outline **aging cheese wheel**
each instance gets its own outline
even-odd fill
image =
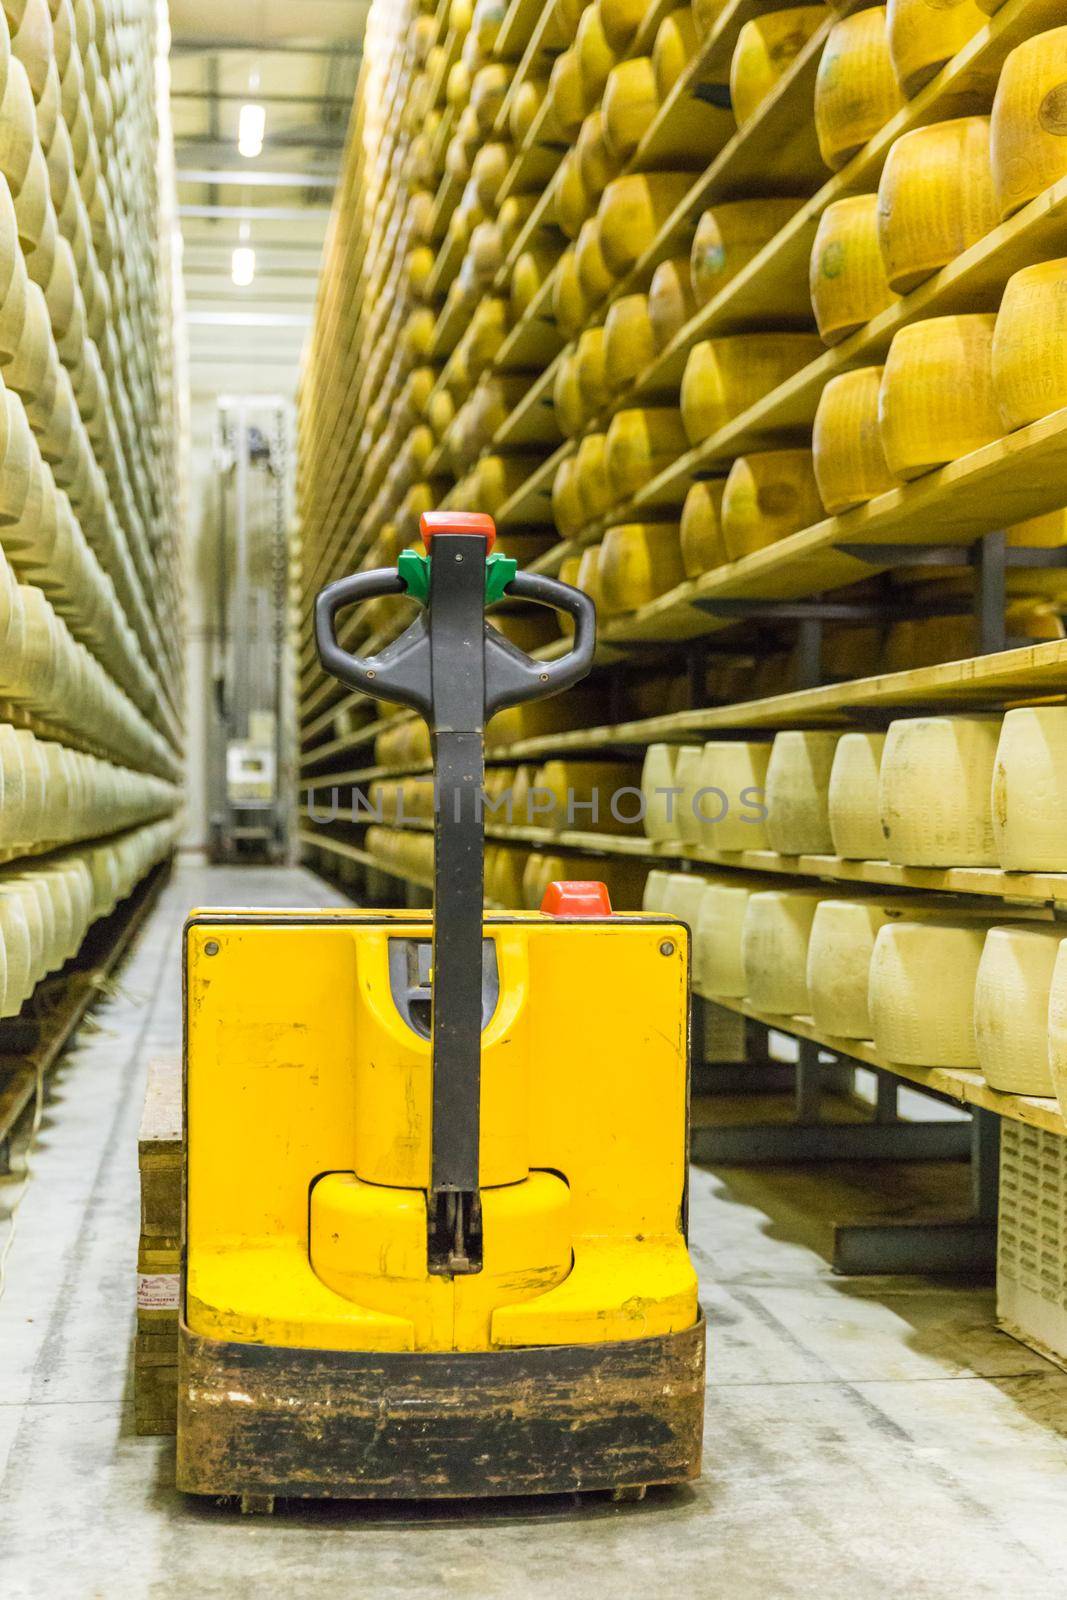
[[[841,734],[834,751],[828,790],[828,821],[834,854],[845,859],[884,859],[886,846],[879,811],[879,775],[885,737],[881,732],[855,732]]]
[[[661,101],[665,100],[698,53],[698,36],[692,6],[685,5],[669,13],[662,21],[657,31],[652,56],[654,74],[658,96]]]
[[[760,453],[736,458],[726,480],[720,511],[721,531],[729,559],[736,560],[822,520],[823,509],[814,473],[811,451],[785,450]]]
[[[588,595],[599,609],[601,602],[599,574],[600,543],[588,547],[580,558],[576,582],[578,587]]]
[[[670,874],[666,870],[654,869],[648,873],[645,882],[642,899],[642,910],[654,914],[663,914],[664,906],[664,899]]]
[[[740,30],[731,63],[730,76],[731,102],[739,128],[743,126],[767,97],[815,32],[829,15],[824,5],[795,7],[765,14],[747,21]]]
[[[583,122],[576,146],[576,155],[582,184],[590,202],[590,210],[595,209],[600,197],[608,183],[618,176],[619,165],[607,146],[604,120],[600,110],[593,110]]]
[[[587,108],[585,101],[577,50],[572,46],[557,57],[551,71],[546,101],[564,137],[571,142],[576,139]]]
[[[822,353],[821,340],[814,334],[784,332],[739,334],[699,342],[690,352],[682,379],[680,396],[682,417],[689,442],[694,445],[711,436]]]
[[[630,820],[640,808],[635,795],[625,795],[620,792],[634,786],[635,770],[627,762],[568,760],[549,760],[536,771],[532,786],[530,817],[532,825],[555,829],[597,830],[612,833],[632,831],[636,823]]]
[[[876,901],[823,899],[818,905],[812,924],[807,957],[807,982],[812,1019],[819,1032],[852,1040],[872,1037],[868,997],[871,958],[877,933],[891,918],[891,914]]]
[[[619,278],[628,272],[651,246],[659,230],[683,200],[693,182],[692,173],[657,173],[628,174],[609,183],[602,196],[597,213],[601,248],[607,268]]]
[[[999,77],[991,118],[991,154],[994,184],[1001,218],[1007,218],[1067,174],[1067,25],[1026,39],[1007,56]]]
[[[742,933],[742,960],[747,1000],[758,1010],[781,1015],[805,1015],[809,1008],[807,981],[807,952],[812,925],[820,897],[819,891],[806,889],[772,889],[753,892],[747,903]]]
[[[722,564],[728,559],[721,529],[720,511],[725,482],[722,478],[695,482],[688,492],[682,509],[680,528],[680,548],[686,578],[694,579]]]
[[[1004,1093],[1051,1097],[1055,1093],[1049,1058],[1049,1014],[1051,990],[1058,953],[1065,931],[1063,927],[994,926],[988,929],[976,977],[974,1015],[978,1063],[990,1087]]]
[[[680,257],[666,260],[658,265],[652,278],[647,299],[650,327],[655,351],[663,351],[696,312],[696,304],[691,285],[689,257]]]
[[[1011,709],[1005,714],[996,751],[992,785],[992,821],[996,855],[1000,865],[1007,870],[1067,872],[1067,708],[1050,706]]]
[[[904,94],[910,99],[985,25],[987,18],[973,0],[902,0],[887,0],[887,24],[890,54]]]
[[[628,499],[685,451],[686,439],[679,412],[671,407],[648,407],[621,410],[612,417],[607,434],[607,469],[616,505]]]
[[[659,98],[652,61],[649,57],[640,56],[619,63],[610,73],[604,90],[602,106],[607,146],[621,166],[632,157],[659,110]]]
[[[743,885],[723,884],[712,880],[705,890],[699,905],[695,930],[694,969],[694,986],[702,995],[741,999],[746,991],[742,952],[742,942],[745,914],[753,889]]]
[[[829,820],[829,785],[838,733],[818,730],[785,730],[775,735],[766,776],[767,835],[772,849],[787,855],[832,853],[834,847]]]
[[[607,468],[606,435],[599,433],[588,433],[581,439],[575,460],[575,472],[580,503],[584,514],[584,525],[593,522],[605,514],[613,502],[613,491]]]
[[[576,347],[575,358],[577,379],[584,409],[590,418],[607,405],[610,395],[605,372],[605,333],[603,327],[592,327],[584,330],[579,336]]]
[[[583,10],[576,32],[576,45],[584,102],[587,109],[592,109],[600,100],[610,72],[616,64],[616,54],[609,41],[604,30],[601,7],[597,0]]]
[[[1016,429],[1067,406],[1067,259],[1058,259],[1023,268],[1008,280],[997,317],[992,348],[992,375],[996,401],[1005,431]]]
[[[822,392],[813,425],[812,450],[814,475],[825,512],[835,515],[898,486],[886,463],[879,423],[878,408],[883,369],[875,366],[842,373],[830,380]]]
[[[515,69],[503,63],[494,62],[483,66],[477,71],[471,81],[470,104],[474,111],[480,129],[485,136],[491,133],[502,106]]]
[[[563,352],[553,383],[553,404],[558,425],[566,437],[574,437],[584,429],[589,414],[578,381],[577,361],[574,352]]]
[[[767,849],[769,844],[766,797],[767,774],[772,747],[770,742],[712,740],[704,744],[698,775],[697,805],[700,843],[705,847],[720,852]]]
[[[521,147],[525,142],[545,101],[549,78],[532,76],[523,80],[514,90],[509,107],[508,126],[512,139],[517,147]]]
[[[605,616],[633,611],[679,585],[684,579],[679,544],[677,524],[633,523],[614,526],[606,532],[602,543],[599,568],[601,598]]]
[[[903,327],[895,334],[886,360],[880,392],[879,415],[883,446],[890,471],[907,480],[983,447],[1001,436],[1003,429],[994,394],[992,374],[992,342],[996,318],[991,313],[933,318]]]
[[[700,906],[709,882],[705,876],[694,873],[673,872],[669,874],[663,895],[663,912],[685,923],[692,929],[696,927]]]
[[[878,187],[878,235],[888,282],[897,293],[906,293],[968,249],[997,225],[998,213],[989,154],[989,117],[963,117],[915,129],[896,140],[889,153]]]
[[[974,1068],[979,1065],[974,1027],[974,990],[986,932],[981,925],[956,925],[925,918],[921,921],[890,921],[878,930],[870,963],[869,1005],[874,1043],[879,1054],[890,1061],[910,1065]]]
[[[681,792],[677,799],[678,836],[684,846],[694,846],[699,843],[700,825],[697,796],[700,786],[700,772],[702,757],[702,745],[684,745],[679,748],[675,766],[675,782]]]
[[[992,821],[991,790],[1000,725],[997,716],[928,716],[895,720],[887,732],[879,774],[879,809],[888,860],[905,865],[939,867],[997,865],[997,853]]]
[[[616,55],[620,56],[630,48],[646,13],[646,0],[600,0],[601,21],[607,41]]]
[[[786,224],[802,202],[792,198],[767,198],[724,202],[702,212],[693,240],[690,259],[691,282],[696,304],[703,307],[738,273],[743,269]]]
[[[562,334],[569,339],[573,339],[584,325],[587,312],[583,293],[578,274],[575,248],[567,248],[561,257],[553,281],[553,315]]]
[[[551,499],[554,523],[562,539],[571,539],[577,536],[585,525],[586,517],[578,483],[576,459],[572,457],[563,460],[557,470],[553,483]],[[571,581],[561,577],[562,581]]]
[[[726,7],[727,0],[694,0],[693,7],[694,19],[698,35],[702,40],[706,40],[716,29],[718,22]]]
[[[593,213],[596,203],[587,192],[583,183],[576,150],[569,150],[564,156],[557,173],[553,194],[557,222],[563,233],[572,240],[577,238],[583,224]]]
[[[615,276],[605,261],[601,245],[600,225],[597,218],[591,218],[583,224],[575,246],[575,262],[577,274],[577,281],[585,316],[609,294],[615,285]],[[580,327],[573,329],[574,334],[580,331]]]
[[[555,252],[542,246],[532,246],[519,254],[512,269],[510,303],[515,322],[526,312],[549,281],[553,279],[559,259]]]
[[[604,377],[609,393],[616,396],[627,388],[650,363],[654,358],[656,350],[649,314],[649,299],[644,293],[619,297],[609,308],[604,325]]]
[[[820,150],[826,165],[835,171],[843,167],[905,103],[889,52],[885,7],[873,6],[842,18],[831,28],[821,57],[815,86],[814,119]]]
[[[647,837],[656,842],[669,843],[679,839],[679,825],[677,811],[678,795],[672,792],[676,786],[675,770],[679,747],[664,743],[655,743],[648,746],[642,767],[641,784],[644,807],[644,830]],[[650,909],[646,895],[645,908]]]
[[[820,218],[810,258],[809,281],[812,305],[821,338],[828,346],[838,343],[890,306],[897,298],[887,280],[878,231],[878,196],[865,194],[841,199],[828,206]]]

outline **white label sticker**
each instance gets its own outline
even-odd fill
[[[137,1306],[139,1310],[152,1311],[166,1311],[177,1310],[179,1305],[179,1274],[138,1274],[137,1295]]]

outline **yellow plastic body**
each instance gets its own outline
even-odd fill
[[[238,1342],[349,1350],[472,1350],[641,1338],[681,1330],[698,1319],[697,1286],[684,1235],[688,1102],[688,932],[669,918],[554,919],[534,912],[487,916],[484,935],[495,943],[500,995],[482,1038],[480,1179],[483,1223],[483,1270],[450,1278],[428,1272],[426,1195],[431,1159],[431,1047],[396,1008],[389,980],[389,940],[431,938],[430,916],[413,912],[204,912],[193,913],[186,930],[186,1181],[184,1312],[193,1333]]]

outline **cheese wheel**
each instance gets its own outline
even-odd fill
[[[940,867],[997,865],[991,808],[991,790],[1000,725],[998,716],[964,716],[931,716],[894,720],[886,735],[879,776],[879,811],[888,860],[905,865]]]
[[[992,348],[992,374],[996,401],[1005,431],[1016,429],[1067,406],[1067,259],[1057,259],[1024,268],[1009,278],[997,317]]]
[[[513,319],[517,322],[530,307],[549,281],[555,281],[553,275],[558,264],[558,258],[554,252],[543,247],[533,247],[524,251],[516,258],[511,274],[510,303]]]
[[[1028,707],[1009,710],[1004,716],[996,752],[992,784],[992,821],[997,861],[1007,870],[1067,872],[1067,707]]]
[[[887,27],[890,55],[903,92],[909,99],[915,96],[966,43],[986,24],[986,17],[973,0],[907,0],[887,0]]]
[[[489,453],[482,456],[474,468],[473,477],[478,504],[485,513],[493,515],[512,498],[540,463],[540,458],[527,456],[503,456]]]
[[[822,392],[814,420],[812,440],[813,471],[825,512],[835,515],[899,486],[886,464],[879,423],[878,407],[883,368],[874,366],[842,373],[830,380]]]
[[[770,742],[712,740],[703,745],[696,802],[699,826],[698,839],[703,847],[720,852],[767,849],[769,844],[765,799],[766,781],[772,746]]]
[[[601,245],[600,225],[596,218],[590,218],[582,227],[575,246],[575,260],[579,289],[586,318],[591,309],[600,303],[614,288],[616,278],[605,261]]]
[[[553,519],[561,538],[565,540],[574,539],[586,524],[584,505],[579,489],[576,458],[570,457],[562,461],[556,472],[551,493]],[[572,580],[563,577],[561,572],[561,580],[567,582]]]
[[[694,579],[726,562],[728,558],[721,528],[720,511],[725,482],[721,479],[698,481],[689,489],[682,509],[680,527],[680,549],[686,578]]]
[[[809,284],[813,309],[821,338],[828,346],[838,343],[890,306],[897,298],[887,281],[878,232],[878,196],[868,194],[844,198],[829,205],[820,217],[810,259]]]
[[[546,103],[566,140],[572,141],[576,139],[587,109],[584,93],[577,50],[573,46],[560,54],[553,64],[546,96]]]
[[[572,149],[565,154],[558,170],[553,195],[557,222],[564,234],[572,240],[576,239],[584,222],[593,214],[595,203],[584,187],[576,151]]]
[[[989,151],[989,117],[963,117],[918,128],[901,136],[890,149],[878,186],[878,235],[888,283],[898,293],[905,293],[955,259],[996,225],[998,216]]]
[[[663,897],[663,912],[686,924],[693,930],[697,922],[700,907],[709,882],[708,878],[695,873],[672,872],[668,875]]]
[[[622,56],[630,47],[645,16],[646,10],[646,0],[600,0],[601,21],[607,42],[617,56]]]
[[[603,327],[586,328],[579,336],[575,352],[576,376],[586,416],[591,417],[608,404],[610,394],[605,373],[605,335]]]
[[[869,1006],[873,1038],[877,1052],[889,1061],[907,1065],[973,1068],[979,1066],[974,1028],[974,990],[985,937],[984,926],[960,926],[927,918],[921,921],[889,921],[878,930],[870,963]]]
[[[678,837],[684,846],[696,846],[700,841],[700,821],[698,813],[697,793],[700,787],[700,772],[702,757],[702,745],[682,745],[678,750],[675,765],[675,783],[681,792],[678,797],[676,812],[678,827]]]
[[[633,523],[614,526],[606,532],[602,543],[599,568],[600,593],[605,616],[633,611],[684,582],[677,525],[666,523]]]
[[[757,1010],[780,1015],[804,1015],[808,1012],[807,954],[812,925],[820,896],[818,890],[796,889],[770,889],[752,893],[747,902],[742,932],[742,961],[747,999]]]
[[[662,914],[664,898],[667,891],[667,883],[670,875],[666,870],[654,869],[647,874],[642,897],[642,911],[653,914]]]
[[[1067,957],[1061,943],[1054,967],[1050,993],[1048,1016],[1048,1042],[1050,1071],[1054,1088],[1062,1115],[1067,1109]]]
[[[698,36],[702,40],[706,40],[715,31],[720,18],[726,8],[727,0],[693,0],[694,19]]]
[[[820,730],[785,730],[775,736],[767,770],[765,789],[768,840],[772,849],[787,855],[833,853],[833,843],[829,820],[829,781],[839,734]]]
[[[736,560],[822,520],[823,510],[813,469],[811,452],[803,449],[765,452],[737,458],[726,480],[720,511],[720,520],[723,539],[729,559]]]
[[[644,803],[644,829],[646,837],[655,842],[670,843],[679,840],[679,830],[675,773],[678,747],[664,743],[655,743],[648,745],[642,767],[641,786]],[[649,908],[646,898],[645,907]]]
[[[991,123],[991,156],[994,185],[1001,219],[1008,217],[1067,174],[1067,25],[1026,39],[1008,54],[1001,70],[993,105]]]
[[[606,442],[605,434],[588,432],[581,440],[576,457],[576,477],[579,497],[584,515],[584,525],[597,520],[609,510],[613,502],[613,489],[608,473]]]
[[[1000,1092],[1036,1096],[1053,1096],[1054,1090],[1049,1057],[1049,1010],[1054,971],[1065,929],[1061,927],[994,926],[987,931],[975,985],[974,1017],[978,1064],[990,1087]]]
[[[594,210],[606,185],[618,175],[619,167],[607,144],[603,117],[600,111],[594,110],[583,121],[575,151],[583,187],[590,203],[590,211]]]
[[[604,91],[602,105],[605,137],[609,150],[621,166],[633,156],[659,110],[659,98],[652,61],[649,57],[640,56],[619,63],[610,71]]]
[[[597,214],[601,248],[606,266],[618,277],[623,277],[652,245],[659,230],[683,200],[693,182],[692,173],[656,173],[627,174],[609,184],[602,195]]]
[[[553,405],[556,419],[562,433],[567,437],[574,437],[582,431],[588,419],[587,408],[579,385],[576,356],[570,352],[564,352],[561,356],[553,384]]]
[[[536,77],[530,76],[514,87],[509,108],[508,125],[511,136],[517,148],[523,146],[545,102],[549,81],[547,77]]]
[[[664,350],[697,311],[696,302],[692,291],[689,258],[681,257],[666,260],[658,265],[652,277],[648,295],[648,312],[655,352]]]
[[[740,999],[747,993],[742,954],[743,929],[748,902],[755,889],[742,885],[717,883],[713,880],[708,885],[700,901],[694,933],[694,987],[703,995]]]
[[[718,204],[702,213],[694,235],[690,258],[691,283],[697,307],[703,307],[777,235],[795,213],[801,202],[791,198],[768,198],[733,201]]]
[[[650,407],[621,410],[612,417],[607,433],[607,470],[615,505],[625,501],[685,452],[686,440],[679,412],[671,407]]]
[[[879,810],[879,773],[886,735],[876,732],[848,732],[839,737],[834,752],[828,788],[828,820],[833,852],[843,859],[884,859],[886,845]]]
[[[697,55],[698,37],[692,7],[685,5],[669,13],[662,21],[657,31],[652,56],[657,93],[661,102],[665,100]]]
[[[576,582],[576,586],[583,590],[594,602],[599,610],[601,602],[599,571],[600,543],[588,547],[580,558]]]
[[[821,342],[815,334],[781,332],[736,335],[702,341],[694,346],[687,359],[680,390],[681,412],[689,444],[696,445],[718,431],[822,353]]]
[[[749,20],[740,29],[731,62],[730,73],[731,104],[739,127],[744,125],[768,96],[827,16],[825,5],[796,7],[769,13]]]
[[[653,360],[656,352],[649,314],[649,299],[644,293],[619,297],[609,308],[604,325],[604,380],[609,393],[614,396],[626,389]]]
[[[823,899],[816,910],[809,938],[806,975],[812,1019],[818,1032],[846,1039],[868,1039],[872,1031],[868,997],[871,961],[877,932],[892,919],[891,913],[876,901]],[[904,913],[897,911],[894,920],[903,920]]]
[[[479,127],[484,135],[490,134],[500,112],[515,69],[505,63],[493,62],[480,67],[471,80],[470,104],[475,113]]]
[[[820,61],[814,94],[814,119],[820,151],[826,165],[836,171],[842,167],[895,115],[904,102],[889,51],[885,7],[873,6],[842,18],[831,28]]]
[[[544,763],[535,774],[529,810],[531,825],[554,829],[598,830],[613,833],[632,831],[635,825],[632,819],[639,807],[636,795],[621,792],[633,788],[634,770],[630,764],[621,762],[555,759]]]
[[[573,339],[584,325],[587,312],[583,293],[578,275],[576,249],[568,248],[561,257],[554,277],[552,297],[554,318],[562,334],[569,339]]]
[[[992,386],[992,342],[996,318],[991,313],[933,318],[906,326],[895,334],[885,364],[879,399],[879,423],[888,468],[896,475],[907,480],[985,446],[1001,436],[1003,429]]]

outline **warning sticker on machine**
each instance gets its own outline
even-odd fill
[[[138,1274],[137,1291],[137,1308],[143,1311],[166,1311],[177,1310],[179,1305],[179,1274],[145,1274]]]

